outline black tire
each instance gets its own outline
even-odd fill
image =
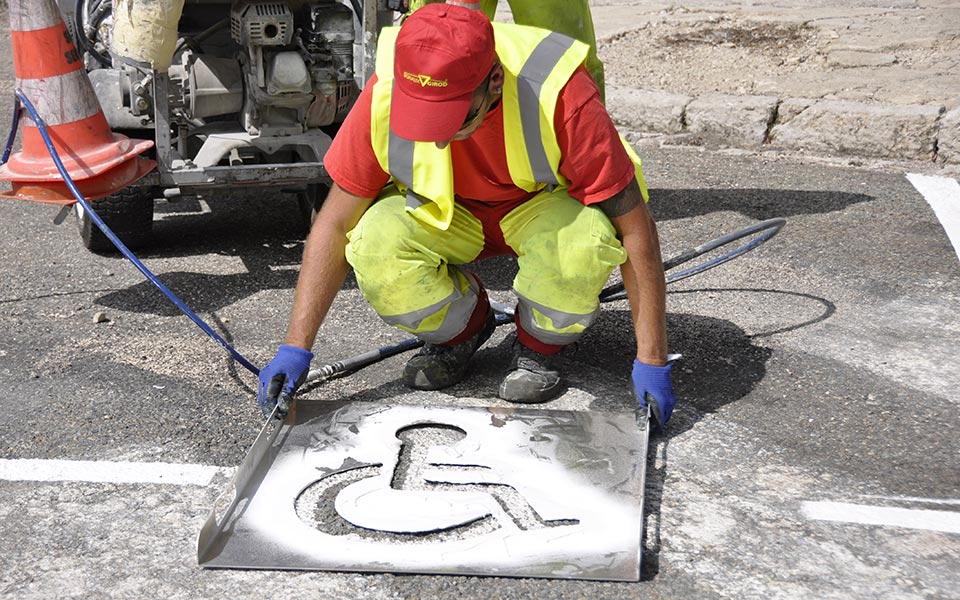
[[[131,249],[140,248],[149,243],[152,231],[154,196],[152,188],[132,186],[123,189],[112,195],[90,202],[91,206],[109,228]],[[96,225],[86,212],[78,204],[77,209],[77,221],[80,234],[84,246],[93,252],[102,253],[112,253],[117,251],[113,243]]]
[[[308,184],[307,189],[297,193],[297,198],[302,226],[308,234],[329,191],[329,186],[322,184]]]

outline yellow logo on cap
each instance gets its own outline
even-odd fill
[[[434,80],[431,76],[422,74],[414,74],[404,71],[403,76],[404,78],[418,83],[423,87],[448,87],[448,80]]]

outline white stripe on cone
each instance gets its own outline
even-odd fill
[[[81,69],[63,75],[41,79],[30,79],[18,80],[17,84],[26,96],[34,105],[40,116],[49,127],[75,122],[92,116],[100,112],[101,108],[91,84],[85,72]],[[36,126],[28,114],[24,112],[24,124],[28,126]]]
[[[40,2],[33,0],[12,0],[9,4],[11,30],[18,31],[32,31],[44,29],[58,25],[62,23],[61,13],[54,2],[47,0]]]

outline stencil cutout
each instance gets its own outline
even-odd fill
[[[521,409],[437,408],[301,401],[285,422],[258,465],[233,483],[238,491],[230,509],[216,508],[202,531],[198,547],[201,566],[226,567],[436,573],[626,580],[639,579],[642,502],[647,434],[634,415]]]

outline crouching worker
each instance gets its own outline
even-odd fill
[[[666,358],[665,285],[656,227],[648,211],[638,158],[619,136],[583,63],[589,48],[568,37],[537,28],[490,22],[481,12],[453,5],[429,4],[411,15],[401,27],[384,29],[380,39],[376,70],[324,158],[334,183],[307,240],[286,342],[260,374],[259,405],[269,414],[281,392],[293,393],[307,374],[315,336],[351,266],[365,298],[386,322],[420,337],[426,344],[406,365],[402,380],[413,389],[434,390],[454,385],[464,377],[470,359],[494,331],[494,316],[481,280],[461,266],[482,257],[506,254],[517,256],[519,270],[515,280],[517,342],[510,367],[498,389],[501,399],[519,403],[547,402],[562,390],[555,354],[579,338],[599,314],[599,294],[613,269],[620,266],[631,309],[638,348],[631,378],[641,404],[649,400],[661,426],[669,417],[675,402]]]

